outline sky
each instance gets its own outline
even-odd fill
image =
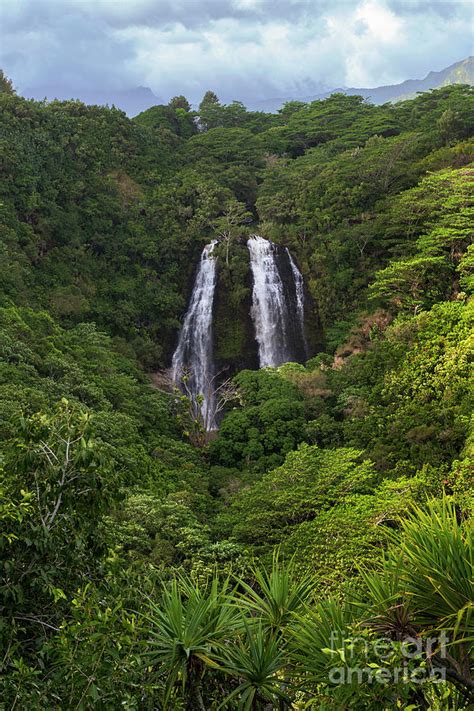
[[[52,87],[75,96],[75,92],[86,90],[118,91],[140,86],[149,87],[163,101],[181,93],[196,103],[207,89],[213,89],[223,100],[305,96],[336,87],[370,87],[401,82],[408,78],[422,78],[431,70],[437,71],[472,54],[474,1],[394,0],[0,0],[0,65],[20,92],[33,87]]]

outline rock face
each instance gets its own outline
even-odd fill
[[[259,369],[258,348],[255,336],[255,329],[250,314],[252,303],[252,276],[250,268],[249,253],[245,242],[233,245],[231,258],[227,261],[224,256],[218,258],[217,267],[218,271],[215,301],[214,324],[214,346],[217,372],[222,372],[226,377],[244,369]]]

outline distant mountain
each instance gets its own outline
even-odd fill
[[[368,89],[366,88],[349,88],[341,90],[347,94],[357,94],[369,99],[376,104],[382,104],[388,102],[392,102],[414,98],[418,92],[428,91],[434,89],[453,84],[474,84],[474,57],[471,56],[452,65],[438,72],[430,72],[424,79],[414,80],[407,80],[399,84],[391,85]]]
[[[468,57],[438,72],[431,72],[423,79],[407,80],[399,84],[370,88],[330,88],[321,83],[313,86],[313,90],[324,89],[321,93],[303,96],[283,97],[262,100],[242,99],[248,109],[275,113],[285,102],[292,100],[307,102],[326,98],[336,92],[361,95],[375,104],[380,104],[413,98],[417,93],[447,85],[459,83],[474,85],[474,57]],[[50,100],[57,98],[62,100],[76,98],[88,104],[113,105],[121,109],[130,116],[134,116],[157,104],[164,102],[147,87],[138,87],[125,90],[71,89],[51,85],[31,88],[21,92],[25,97],[40,100],[46,98]]]
[[[474,58],[472,56],[453,64],[438,72],[431,72],[423,79],[409,79],[399,84],[370,88],[358,88],[354,87],[344,88],[336,88],[311,96],[301,96],[271,99],[254,102],[251,108],[258,110],[274,112],[286,102],[292,100],[307,102],[326,98],[336,92],[344,93],[348,95],[360,95],[378,105],[389,102],[394,102],[414,98],[418,92],[427,91],[451,84],[465,84],[474,85]]]
[[[56,98],[61,100],[74,99],[78,99],[87,104],[107,105],[111,106],[113,105],[122,110],[129,116],[134,116],[143,111],[163,101],[155,95],[149,87],[138,87],[125,90],[73,89],[52,86],[43,86],[26,89],[21,92],[24,97],[40,100],[47,98],[49,101]]]

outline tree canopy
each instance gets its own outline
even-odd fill
[[[286,103],[276,114],[248,111],[241,102],[223,103],[209,90],[196,108],[180,95],[129,120],[120,110],[67,101],[37,102],[20,97],[2,72],[0,79],[2,165],[0,187],[0,594],[0,697],[6,709],[250,709],[289,708],[459,711],[473,705],[472,632],[472,536],[474,431],[472,425],[472,247],[473,88],[450,85],[399,103],[374,106],[360,97],[336,94],[322,101]],[[252,281],[246,239],[257,232],[290,251],[304,278],[309,361],[259,370],[251,310]],[[203,436],[187,398],[170,386],[168,371],[201,250],[215,238],[218,279],[212,320],[217,379],[230,388],[218,431]]]

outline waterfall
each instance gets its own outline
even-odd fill
[[[260,367],[277,366],[290,361],[305,361],[307,352],[304,326],[305,322],[304,285],[302,276],[290,252],[255,234],[247,241],[253,282],[251,315],[254,323],[259,355]],[[213,254],[217,239],[204,247],[198,267],[190,300],[173,357],[171,371],[173,381],[191,398],[196,415],[200,418],[207,432],[216,428],[215,366],[213,356],[213,339],[212,326],[214,298],[216,283],[216,260]]]
[[[286,324],[283,285],[277,266],[272,243],[256,235],[248,239],[248,247],[250,254],[250,262],[253,278],[252,308],[251,313],[255,325],[256,337],[258,343],[260,367],[279,365],[287,360],[287,342],[285,328]]]
[[[288,248],[286,250],[290,263],[294,279],[296,298],[297,314],[300,326],[304,346],[305,358],[308,354],[308,349],[305,331],[305,322],[304,299],[304,284],[302,275],[297,266]]]
[[[190,395],[195,408],[200,415],[206,430],[216,429],[215,416],[216,405],[213,380],[214,376],[212,324],[214,294],[216,282],[216,260],[212,255],[217,239],[204,247],[197,272],[188,309],[186,313],[176,349],[172,361],[172,380],[183,389],[183,381],[186,377],[185,391]]]
[[[302,276],[288,251],[255,234],[248,241],[248,245],[253,282],[252,303],[251,314],[254,322],[259,351],[260,367],[277,366],[289,361],[300,361],[305,359],[306,353],[304,330],[304,293]]]

